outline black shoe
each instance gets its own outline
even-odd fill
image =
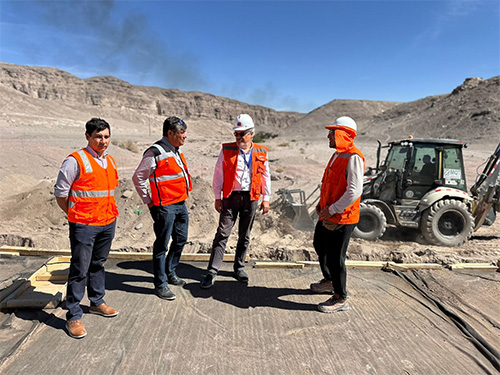
[[[200,287],[203,289],[207,289],[212,287],[216,277],[216,275],[211,273],[208,273],[205,277],[203,281],[201,282]]]
[[[239,271],[235,271],[234,275],[237,280],[243,283],[248,283],[249,279],[248,275],[247,274],[244,270],[237,270]]]
[[[176,275],[174,275],[168,278],[168,283],[172,285],[180,286],[184,286],[186,283],[186,281],[180,278]]]
[[[155,288],[154,293],[160,298],[167,300],[175,300],[176,296],[168,287],[163,287],[159,288]]]

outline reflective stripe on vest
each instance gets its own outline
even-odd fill
[[[93,171],[89,160],[84,150],[83,149],[76,152],[80,155],[80,156],[82,159],[84,167],[84,173],[92,173],[92,171]]]
[[[114,196],[114,188],[113,190],[97,191],[86,191],[70,190],[70,191],[69,195],[77,197],[107,197],[109,193],[110,196]]]
[[[152,145],[161,153],[155,156],[156,168],[154,172],[149,177],[151,189],[151,194],[154,206],[168,205],[183,201],[187,199],[189,193],[192,189],[192,185],[186,162],[182,153],[180,151],[177,158],[175,153],[169,150],[165,150],[162,146],[158,144]]]
[[[87,151],[83,149],[69,155],[76,159],[80,169],[80,174],[78,179],[74,181],[69,193],[68,212],[68,221],[87,225],[98,226],[103,226],[109,224],[115,220],[118,215],[118,211],[115,199],[115,189],[118,185],[118,175],[115,161],[110,155],[106,156],[107,168],[101,167]]]

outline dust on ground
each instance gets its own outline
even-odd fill
[[[1,171],[0,192],[4,198],[1,204],[0,244],[56,249],[68,249],[69,245],[67,222],[53,195],[53,187],[61,161],[77,146],[85,147],[83,134],[66,133],[64,139],[72,134],[69,142],[55,141],[42,135],[27,137],[26,127],[22,127],[24,135],[0,140],[3,149],[2,156],[18,152],[20,143],[45,157],[35,158],[30,163],[14,158],[6,157],[14,166],[4,163]],[[312,246],[312,232],[293,229],[291,217],[285,214],[277,191],[282,188],[304,190],[306,197],[315,190],[321,178],[324,167],[331,155],[326,138],[308,141],[291,137],[268,140],[273,190],[270,213],[263,215],[258,212],[253,229],[249,254],[253,259],[293,260],[317,260],[316,255]],[[462,247],[452,248],[428,245],[417,230],[389,227],[381,239],[374,242],[352,239],[348,252],[348,258],[354,260],[378,260],[411,263],[435,262],[443,265],[460,262],[479,262],[496,263],[500,261],[500,219],[491,226],[482,226]],[[218,222],[218,215],[213,207],[214,199],[211,184],[213,170],[220,148],[220,139],[208,140],[201,135],[193,134],[183,148],[193,179],[194,189],[186,204],[190,213],[189,242],[184,249],[186,253],[209,253]],[[131,177],[135,168],[140,162],[142,150],[157,139],[153,136],[149,136],[137,145],[141,152],[135,152],[112,145],[109,151],[115,158],[119,167],[120,183],[116,197],[120,213],[113,250],[150,252],[154,239],[151,217],[147,208],[141,201],[132,184]],[[475,145],[464,152],[469,186],[473,183],[476,171],[493,150],[495,146],[481,147]],[[365,154],[368,166],[375,166],[376,143],[361,140],[357,144]],[[237,226],[228,242],[227,253],[235,252]],[[230,134],[223,140],[230,140]]]

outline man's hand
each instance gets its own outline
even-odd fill
[[[223,204],[221,199],[216,199],[215,202],[214,206],[216,211],[219,213],[221,213],[222,208]]]
[[[69,197],[56,197],[56,200],[59,207],[67,214],[68,214],[68,209]]]
[[[319,212],[319,216],[324,220],[326,220],[332,217],[334,215],[331,215],[329,211],[329,207],[328,206],[324,208],[324,209]]]
[[[147,204],[148,208],[152,208],[154,205],[153,201],[151,201],[148,205]]]
[[[317,214],[320,215],[321,207],[320,209],[320,204],[318,203],[315,208]]]
[[[262,212],[262,214],[266,214],[269,210],[269,202],[267,201],[262,201],[260,208],[260,209]]]

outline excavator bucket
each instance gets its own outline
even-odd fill
[[[304,231],[314,231],[314,223],[306,207],[301,205],[296,205],[292,206],[295,212],[295,216],[292,222],[292,226],[296,229]]]
[[[298,189],[279,189],[276,194],[280,195],[284,210],[292,220],[292,227],[299,230],[306,231],[314,231],[316,214],[314,207],[311,214],[311,207],[316,203],[319,198],[313,199],[311,203],[307,203],[319,189],[319,187],[306,198],[304,190]]]

